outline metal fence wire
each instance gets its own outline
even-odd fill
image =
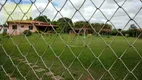
[[[142,43],[142,0],[1,0],[0,3],[0,79],[3,80],[67,80],[142,80],[142,51],[141,47]]]

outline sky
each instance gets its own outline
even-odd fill
[[[51,21],[53,20],[57,20],[62,17],[65,17],[72,18],[73,22],[75,22],[81,20],[86,20],[91,22],[92,23],[98,22],[99,23],[106,23],[106,22],[114,26],[112,27],[115,28],[128,29],[132,23],[133,24],[134,24],[138,27],[136,28],[141,28],[142,26],[142,2],[139,0],[35,0],[21,0],[23,1],[17,0],[8,0],[4,6],[6,10],[5,12],[4,8],[3,7],[0,11],[0,17],[1,21],[0,22],[1,24],[5,22],[7,19],[11,21],[11,17],[8,19],[8,16],[6,12],[7,11],[10,15],[11,12],[12,19],[16,20],[17,19],[26,19],[26,18],[31,16],[34,18],[40,15],[46,15]],[[1,5],[4,4],[5,0],[0,0],[0,8],[2,7]],[[22,17],[25,15],[22,13],[25,13],[27,17]],[[134,18],[134,22],[133,20],[130,20],[130,18]],[[34,2],[34,5],[32,5],[32,2]],[[123,8],[119,8],[120,5]],[[17,7],[16,4],[19,3]],[[12,11],[14,10],[13,14]],[[106,21],[109,20],[108,22]],[[15,10],[15,6],[16,8]],[[29,9],[30,7],[30,11]]]

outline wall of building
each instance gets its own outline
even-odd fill
[[[34,25],[30,24],[17,24],[9,23],[8,28],[9,26],[8,31],[9,29],[8,34],[11,35],[18,35],[22,34],[25,30],[29,30],[29,26],[33,26],[33,29],[29,31],[33,32],[37,31],[36,27]],[[13,29],[12,27],[13,25],[17,25],[17,29]],[[22,28],[22,26],[23,26],[23,27]]]

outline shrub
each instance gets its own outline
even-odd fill
[[[39,33],[38,29],[36,32],[35,30],[35,33]]]
[[[7,35],[7,30],[5,28],[2,34],[3,36]]]
[[[55,32],[53,31],[47,31],[47,33],[51,34]]]
[[[30,30],[26,30],[22,33],[27,36],[33,35],[32,34],[32,32]]]
[[[42,31],[40,31],[40,34],[44,35],[44,32]]]
[[[128,38],[129,36],[129,34],[124,34],[126,35],[124,36]]]
[[[110,38],[109,34],[108,36],[107,34],[107,38]]]
[[[90,38],[92,37],[92,34],[88,34],[87,37]]]

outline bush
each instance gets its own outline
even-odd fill
[[[7,30],[5,28],[2,34],[3,36],[7,35]]]
[[[40,31],[40,34],[44,35],[44,32],[42,31]]]
[[[128,38],[129,36],[129,34],[124,34],[126,35],[124,36]]]
[[[92,34],[88,34],[87,37],[90,38],[92,37]]]
[[[47,31],[47,33],[51,34],[55,32],[53,31]]]
[[[27,36],[33,35],[32,34],[32,32],[30,30],[26,30],[22,33]]]
[[[109,34],[107,37],[108,38],[110,38]]]
[[[39,33],[38,29],[36,32],[35,30],[35,33]]]

